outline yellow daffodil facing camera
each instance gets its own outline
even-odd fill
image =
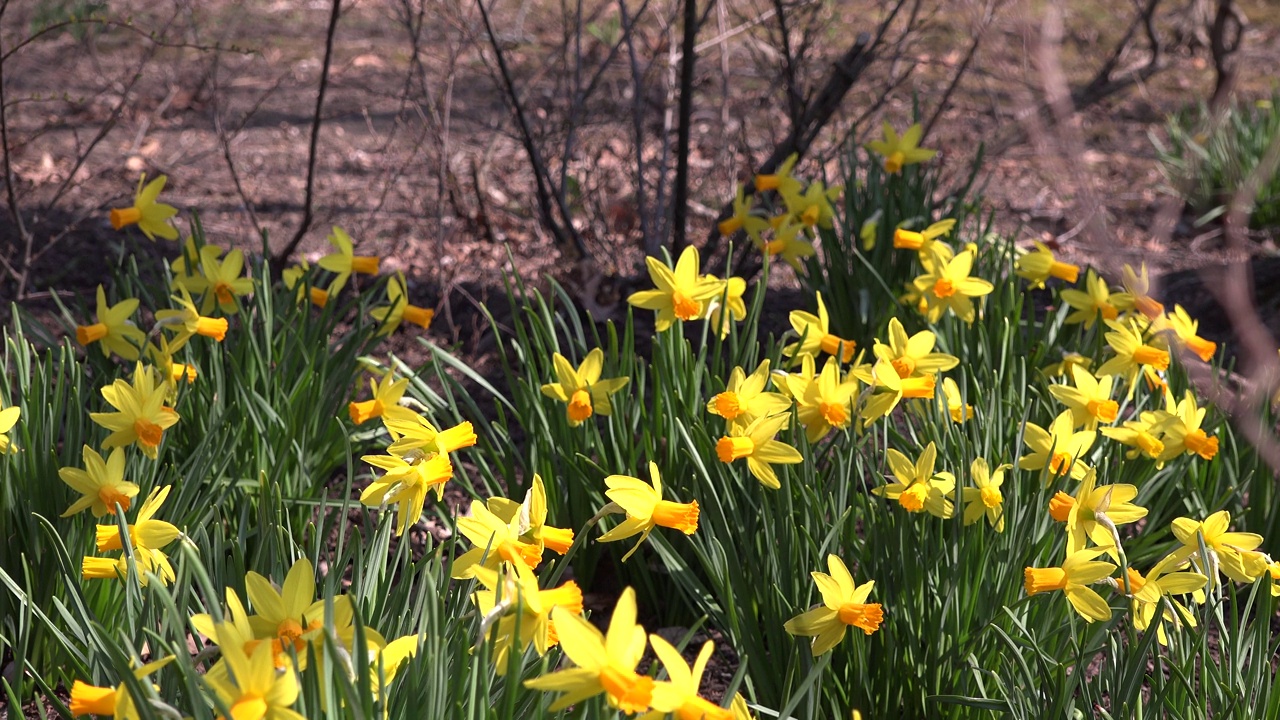
[[[130,508],[132,500],[140,491],[136,484],[124,480],[125,456],[123,448],[114,448],[106,461],[93,449],[86,445],[81,448],[85,469],[66,467],[59,469],[59,476],[64,482],[81,495],[60,517],[69,517],[89,508],[96,519],[114,513],[117,505],[126,513]]]
[[[628,304],[644,309],[656,311],[655,327],[658,332],[665,332],[675,320],[690,321],[702,316],[705,302],[712,299],[722,290],[720,281],[711,276],[699,276],[700,261],[697,249],[688,245],[681,254],[674,269],[653,257],[646,257],[646,264],[655,289],[635,292],[628,297]]]
[[[164,405],[168,386],[167,378],[161,379],[153,368],[137,363],[132,384],[118,378],[109,386],[102,388],[102,395],[118,412],[90,414],[91,420],[113,432],[103,442],[103,448],[114,448],[136,443],[146,456],[154,460],[165,430],[178,422],[179,416],[173,409]]]
[[[114,229],[119,230],[135,223],[147,238],[154,241],[156,236],[169,240],[177,240],[179,236],[178,230],[167,222],[178,213],[173,206],[156,202],[158,196],[166,184],[167,177],[162,175],[144,186],[145,174],[140,179],[133,206],[126,208],[111,209],[110,221]]]
[[[653,679],[635,672],[635,667],[643,655],[647,644],[644,628],[636,623],[637,610],[634,590],[628,587],[623,591],[614,608],[607,633],[603,634],[587,621],[563,606],[554,608],[551,613],[564,654],[577,666],[525,681],[525,686],[535,690],[565,693],[548,708],[554,712],[579,703],[588,698],[605,693],[610,705],[627,714],[643,712],[650,708],[655,686]]]
[[[951,517],[954,511],[953,497],[956,483],[955,476],[949,472],[934,472],[938,449],[931,441],[914,464],[902,453],[890,447],[887,452],[887,460],[896,481],[883,486],[872,488],[873,494],[898,502],[901,507],[909,512],[920,512],[924,511],[943,519]]]
[[[688,666],[678,650],[657,634],[650,634],[649,639],[655,654],[661,662],[670,680],[656,683],[653,689],[651,704],[655,711],[672,713],[675,718],[695,718],[699,720],[733,720],[734,714],[731,709],[719,707],[698,695],[702,677],[714,649],[714,643],[709,640],[702,646],[692,667]]]
[[[975,254],[967,250],[949,260],[934,247],[933,258],[927,273],[916,278],[913,284],[927,303],[927,315],[929,322],[936,323],[948,308],[958,317],[971,325],[975,318],[973,299],[991,293],[995,287],[989,282],[979,278],[970,277]]]
[[[963,520],[965,525],[975,523],[985,515],[996,532],[1003,532],[1005,526],[1004,507],[1004,499],[1001,489],[1003,484],[1005,471],[1012,468],[1012,464],[1004,464],[991,471],[985,458],[978,457],[971,463],[971,477],[975,486],[962,489],[962,495],[965,506]]]
[[[495,671],[500,676],[505,675],[508,655],[513,646],[522,651],[531,643],[541,656],[558,643],[558,635],[549,615],[557,608],[579,617],[583,611],[583,595],[577,583],[571,580],[555,588],[541,589],[535,576],[524,570],[522,565],[504,566],[496,571],[485,568],[475,568],[474,575],[484,588],[473,593],[472,598],[482,616],[482,635],[487,639],[491,632],[497,634],[493,657]],[[515,636],[517,624],[519,628],[519,637]]]
[[[883,621],[882,604],[866,602],[874,586],[874,581],[868,581],[860,586],[856,585],[844,562],[837,555],[829,554],[827,560],[830,574],[812,571],[811,575],[818,587],[822,598],[822,604],[787,621],[783,627],[789,634],[812,637],[811,652],[814,657],[824,654],[841,642],[850,626],[860,629],[867,635],[874,633]]]
[[[891,174],[899,173],[904,166],[924,162],[934,157],[938,151],[918,147],[923,131],[921,124],[912,124],[900,137],[891,124],[886,121],[883,125],[883,139],[867,143],[866,147],[882,156],[884,170]]]
[[[567,404],[566,415],[571,427],[576,427],[596,413],[606,417],[612,414],[611,396],[626,386],[629,381],[627,377],[601,379],[604,355],[600,347],[590,351],[576,370],[566,358],[558,353],[553,354],[553,364],[558,382],[541,385],[541,394]]]

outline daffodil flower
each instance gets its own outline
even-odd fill
[[[711,297],[705,305],[703,313],[714,329],[718,328],[721,339],[728,338],[732,322],[741,322],[746,318],[747,310],[743,296],[746,288],[746,282],[743,278],[732,277],[722,280],[712,275],[705,275],[704,280],[715,281],[720,289]]]
[[[522,651],[531,644],[542,656],[559,641],[550,615],[555,608],[562,608],[569,614],[580,616],[583,610],[583,595],[578,585],[571,580],[555,588],[540,589],[536,577],[529,573],[521,571],[494,570],[476,567],[474,574],[484,588],[473,593],[472,599],[482,617],[482,634],[486,639],[492,635],[495,639],[493,658],[496,672],[500,677],[506,674],[509,653],[513,646]]]
[[[489,498],[486,505],[493,514],[514,527],[520,540],[544,547],[562,555],[566,553],[575,541],[573,529],[552,527],[546,524],[548,512],[545,485],[540,475],[535,473],[531,486],[523,501],[519,503],[509,499],[499,497]]]
[[[947,218],[931,224],[922,231],[916,232],[901,227],[895,228],[893,239],[893,248],[898,249],[907,249],[917,251],[920,258],[924,261],[932,262],[931,256],[935,248],[944,246],[936,240],[950,233],[958,221],[953,218]],[[946,253],[950,254],[950,247],[947,247]]]
[[[1124,323],[1109,320],[1105,323],[1112,331],[1105,334],[1106,341],[1117,354],[1098,368],[1096,375],[1123,375],[1128,385],[1128,399],[1132,399],[1136,386],[1135,382],[1139,371],[1145,367],[1161,371],[1168,370],[1170,357],[1167,351],[1145,343],[1142,333],[1134,322]]]
[[[124,512],[129,510],[132,500],[140,491],[136,484],[124,480],[125,458],[123,449],[118,447],[113,449],[106,462],[91,446],[86,445],[81,448],[85,469],[66,467],[59,469],[59,476],[64,482],[81,495],[60,517],[70,517],[88,508],[96,519],[114,513],[117,503]]]
[[[805,226],[792,220],[789,216],[784,216],[783,221],[774,229],[773,238],[765,242],[762,237],[756,240],[755,244],[767,258],[779,257],[798,273],[803,272],[802,259],[813,256],[816,252],[814,245],[800,234]]]
[[[1069,554],[1061,567],[1043,568],[1026,567],[1024,575],[1025,591],[1029,597],[1039,593],[1062,590],[1072,607],[1088,622],[1109,620],[1112,615],[1111,608],[1105,599],[1088,585],[1098,582],[1110,576],[1118,566],[1108,562],[1096,561],[1097,557],[1103,553],[1104,549],[1087,549]]]
[[[361,493],[360,502],[369,507],[381,507],[393,504],[397,506],[397,537],[402,536],[408,527],[418,522],[428,493],[433,489],[440,500],[443,496],[443,487],[453,476],[453,466],[447,454],[436,454],[429,457],[412,456],[408,459],[395,455],[366,455],[361,458],[364,462],[384,470],[384,474],[368,485]]]
[[[1173,611],[1164,608],[1157,630],[1157,638],[1161,645],[1168,646],[1167,624],[1177,628],[1184,624],[1190,627],[1198,625],[1195,617],[1182,603],[1168,596],[1200,592],[1208,582],[1208,577],[1195,571],[1178,570],[1180,564],[1175,556],[1169,556],[1157,563],[1145,577],[1131,566],[1127,571],[1129,594],[1132,599],[1132,615],[1135,628],[1144,632],[1149,628],[1166,597],[1173,606]],[[1117,589],[1123,590],[1123,584],[1117,581]]]
[[[830,230],[833,226],[834,214],[832,201],[838,198],[843,190],[842,186],[825,187],[822,181],[814,181],[802,192],[780,192],[783,198],[790,216],[803,225],[810,228],[819,227]]]
[[[137,360],[139,356],[139,349],[145,342],[145,334],[128,320],[139,307],[139,300],[135,298],[126,299],[113,306],[108,306],[103,288],[100,284],[97,289],[97,300],[96,323],[76,327],[76,338],[78,343],[85,347],[97,341],[105,358],[113,352],[126,360]]]
[[[745,426],[757,418],[786,412],[792,406],[792,400],[783,394],[765,391],[769,375],[770,362],[766,359],[748,376],[741,367],[735,367],[731,372],[724,391],[717,394],[707,403],[706,408],[708,412],[723,418],[732,426]]]
[[[809,356],[816,359],[819,353],[824,352],[836,357],[841,363],[849,363],[853,358],[856,347],[855,341],[842,338],[830,332],[830,317],[820,292],[816,294],[818,315],[802,310],[793,310],[789,315],[789,320],[794,331],[801,338],[798,342],[785,346],[782,352],[785,357]]]
[[[1118,427],[1100,428],[1103,435],[1133,449],[1126,453],[1127,458],[1132,459],[1142,454],[1156,461],[1157,467],[1162,467],[1165,461],[1161,459],[1165,451],[1164,443],[1160,437],[1162,427],[1159,422],[1159,416],[1153,412],[1142,412],[1138,420],[1127,421]]]
[[[1116,320],[1120,312],[1133,307],[1133,297],[1127,293],[1119,292],[1111,292],[1105,280],[1099,277],[1093,269],[1088,269],[1086,276],[1086,290],[1082,291],[1074,288],[1063,289],[1060,293],[1061,300],[1075,310],[1064,319],[1065,324],[1082,324],[1087,328],[1092,328],[1097,319],[1108,320]]]
[[[326,600],[315,598],[315,572],[311,561],[305,557],[297,560],[290,568],[279,591],[264,575],[251,571],[246,574],[245,587],[255,614],[247,618],[255,639],[269,640],[275,654],[286,655],[291,648],[301,662],[305,663],[308,643],[317,640],[324,627]],[[340,595],[333,598],[333,629],[338,637],[348,641],[353,634],[353,609],[348,596]]]
[[[202,299],[201,314],[207,314],[212,311],[215,305],[226,315],[235,315],[239,309],[237,298],[251,294],[254,290],[254,283],[252,279],[240,276],[244,269],[244,261],[243,252],[238,249],[231,249],[224,258],[218,259],[216,255],[202,255],[201,272],[205,279],[206,290]]]
[[[918,123],[911,125],[900,137],[889,122],[885,121],[883,125],[883,139],[867,143],[866,147],[882,156],[884,170],[891,174],[899,173],[904,166],[920,163],[932,159],[938,151],[918,147],[923,131],[922,126]]]
[[[1075,387],[1064,385],[1050,385],[1049,393],[1069,408],[1072,414],[1073,426],[1094,431],[1100,423],[1110,424],[1117,419],[1119,407],[1117,402],[1111,399],[1113,377],[1109,375],[1096,378],[1086,370],[1077,365],[1072,367],[1071,374]]]
[[[751,474],[764,485],[772,489],[779,489],[781,485],[772,464],[795,464],[803,462],[803,456],[793,447],[775,439],[775,435],[791,421],[789,413],[755,419],[751,424],[741,428],[731,428],[730,434],[717,441],[716,450],[718,458],[726,464],[745,458]]]
[[[754,184],[758,192],[775,191],[782,195],[798,193],[802,185],[801,181],[795,178],[791,174],[799,157],[798,153],[791,153],[773,173],[755,175]]]
[[[732,204],[733,211],[731,216],[718,224],[718,230],[722,236],[729,236],[740,230],[745,231],[750,238],[754,239],[758,238],[761,232],[768,228],[768,221],[762,217],[753,214],[754,195],[750,197],[745,197],[745,186],[740,184]]]
[[[900,321],[895,317],[890,319],[888,327],[888,345],[876,342],[872,350],[878,359],[888,361],[901,379],[931,375],[954,368],[959,364],[959,358],[948,354],[933,352],[937,337],[932,331],[924,330],[908,337]]]
[[[309,290],[308,296],[313,305],[319,308],[323,308],[327,305],[329,293],[324,289],[313,285],[307,288],[300,282],[310,271],[310,265],[304,261],[298,265],[287,268],[282,272],[282,279],[287,289],[292,290],[296,288],[296,302],[302,303],[304,288]]]
[[[806,435],[810,443],[816,443],[833,429],[845,429],[850,423],[854,414],[854,403],[859,381],[852,377],[841,378],[839,364],[836,358],[828,358],[821,373],[805,388],[803,394],[796,398],[799,419],[806,429]]]
[[[1077,282],[1079,271],[1079,266],[1057,260],[1052,250],[1042,242],[1035,241],[1036,250],[1020,256],[1015,263],[1015,274],[1029,281],[1029,288],[1043,288],[1045,283],[1051,276],[1072,284]]]
[[[991,471],[985,458],[978,457],[971,464],[971,478],[975,486],[962,489],[962,498],[965,505],[963,519],[964,525],[969,525],[978,521],[985,515],[996,532],[1003,532],[1005,521],[1003,504],[1004,498],[1001,489],[1004,479],[1004,472],[1012,468],[1012,464],[1004,464]]]
[[[814,657],[820,656],[833,648],[843,640],[847,630],[851,626],[860,629],[867,635],[874,633],[883,621],[883,610],[881,604],[866,602],[875,585],[873,580],[857,586],[844,562],[837,555],[829,554],[827,558],[829,573],[811,572],[822,598],[822,604],[787,621],[784,626],[785,631],[792,635],[812,637],[811,652]]]
[[[690,244],[681,254],[674,269],[653,257],[646,257],[646,264],[655,289],[635,292],[628,297],[628,303],[636,307],[656,311],[655,327],[658,332],[665,332],[676,319],[690,321],[702,316],[704,302],[713,298],[721,290],[719,281],[699,275],[700,261],[697,249]]]
[[[927,273],[916,278],[913,284],[921,293],[927,305],[929,322],[936,323],[947,309],[964,321],[971,324],[975,318],[973,299],[991,293],[994,287],[989,281],[969,276],[975,255],[967,250],[948,260],[933,248],[933,261]]]
[[[1147,509],[1131,502],[1137,495],[1137,488],[1131,484],[1096,485],[1096,471],[1090,468],[1073,496],[1059,491],[1050,500],[1049,511],[1054,520],[1065,523],[1068,536],[1068,547],[1074,551],[1085,548],[1087,539],[1105,550],[1111,556],[1118,559],[1119,538],[1116,528],[1120,525],[1133,523],[1147,515]]]
[[[420,307],[409,303],[406,282],[402,273],[398,273],[389,279],[386,288],[389,305],[375,308],[370,311],[370,315],[381,324],[377,335],[383,337],[392,334],[404,320],[417,325],[423,329],[429,329],[435,314],[434,310]],[[331,287],[328,294],[337,292]]]
[[[0,454],[12,452],[16,452],[17,448],[11,445],[11,440],[8,434],[15,426],[20,418],[21,410],[18,406],[4,407],[2,402],[0,402]]]
[[[439,430],[429,421],[416,413],[406,417],[398,413],[392,416],[384,415],[384,423],[395,440],[387,449],[391,454],[412,459],[420,458],[424,459],[436,454],[446,454],[475,445],[478,439],[471,422],[465,421],[453,427]]]
[[[649,709],[655,684],[651,678],[635,673],[635,667],[643,655],[646,647],[646,633],[636,622],[637,611],[634,590],[628,587],[623,591],[614,608],[607,633],[603,635],[592,625],[570,609],[556,607],[551,613],[563,652],[576,666],[525,681],[524,686],[539,691],[565,693],[547,709],[555,712],[600,694],[606,694],[609,704],[624,713],[639,713]]]
[[[399,403],[405,392],[409,383],[409,378],[395,379],[392,372],[388,370],[378,382],[370,378],[371,400],[349,403],[349,414],[352,422],[358,425],[375,418],[396,416],[406,420],[411,420],[414,413],[409,409],[401,407]]]
[[[236,720],[254,718],[265,720],[305,720],[304,716],[291,709],[298,696],[297,673],[291,672],[277,673],[270,644],[262,643],[256,646],[251,654],[245,652],[244,647],[248,638],[243,638],[233,625],[224,622],[218,628],[221,652],[230,672],[223,676],[208,680],[224,705],[229,708],[231,717]]]
[[[116,231],[135,223],[148,239],[154,241],[156,236],[169,240],[177,240],[179,236],[178,230],[167,221],[178,213],[173,206],[156,202],[158,196],[166,184],[167,178],[163,174],[144,186],[145,174],[140,177],[133,205],[128,208],[111,209],[110,222]]]
[[[1146,265],[1142,263],[1140,271],[1135,272],[1132,267],[1126,264],[1122,267],[1123,284],[1127,292],[1132,298],[1133,306],[1149,320],[1155,320],[1164,314],[1164,306],[1150,295],[1151,286]]]
[[[137,362],[132,383],[117,378],[110,386],[102,388],[102,395],[117,412],[89,414],[92,421],[113,432],[101,443],[104,448],[114,448],[136,443],[146,456],[154,460],[165,430],[178,422],[179,416],[173,409],[164,405],[168,383],[158,378],[154,369]]]
[[[459,579],[471,577],[474,568],[481,567],[497,570],[502,561],[517,567],[523,566],[534,571],[541,562],[543,549],[541,545],[521,541],[519,529],[506,522],[490,511],[484,503],[478,500],[473,500],[470,507],[470,516],[457,519],[457,530],[472,543],[473,547],[455,560],[452,577]]]
[[[1050,478],[1060,477],[1069,473],[1073,479],[1082,480],[1090,468],[1080,459],[1093,445],[1098,434],[1094,431],[1075,432],[1070,410],[1060,413],[1047,430],[1029,421],[1024,428],[1024,442],[1032,452],[1018,460],[1018,468],[1026,470],[1041,470],[1048,466]]]
[[[76,679],[70,691],[69,708],[72,716],[91,715],[114,717],[118,720],[137,720],[141,717],[135,705],[131,694],[123,682],[114,688],[93,686]],[[133,671],[134,679],[141,680],[173,661],[175,656],[171,656],[145,664]]]
[[[872,370],[873,385],[871,394],[862,409],[861,416],[864,426],[890,414],[903,398],[931,398],[935,397],[936,379],[934,375],[915,376],[904,378],[899,375],[900,371],[891,361],[882,358],[877,361]]]
[[[651,704],[655,711],[640,720],[656,720],[670,712],[675,718],[696,718],[700,720],[733,720],[733,710],[720,707],[699,696],[701,680],[714,649],[714,643],[709,640],[702,646],[691,668],[684,660],[679,651],[657,634],[651,634],[649,638],[651,646],[667,673],[669,681],[654,683]]]
[[[961,424],[974,416],[973,405],[964,403],[959,387],[953,379],[945,378],[942,384],[943,394],[948,414],[953,422]]]
[[[1186,310],[1180,305],[1175,305],[1174,312],[1157,318],[1153,326],[1153,332],[1157,334],[1166,334],[1170,335],[1203,361],[1210,362],[1215,355],[1217,346],[1214,342],[1203,338],[1198,335],[1198,322],[1190,317]]]
[[[1182,454],[1197,455],[1205,460],[1212,460],[1218,452],[1220,442],[1216,436],[1210,436],[1201,428],[1206,414],[1206,408],[1199,408],[1193,394],[1188,389],[1185,393],[1183,400],[1175,405],[1172,395],[1166,391],[1166,406],[1165,419],[1159,422],[1159,427],[1163,434],[1164,451],[1159,454],[1159,460],[1168,461]]]
[[[1186,517],[1176,518],[1171,525],[1172,532],[1182,545],[1174,554],[1180,560],[1192,559],[1204,570],[1212,586],[1219,570],[1229,578],[1237,582],[1252,583],[1267,569],[1268,563],[1251,553],[1263,542],[1263,538],[1255,533],[1229,531],[1231,516],[1226,510],[1211,514],[1202,523]],[[1200,545],[1201,541],[1210,555],[1206,558],[1200,556]]]
[[[576,370],[563,355],[553,353],[553,364],[558,382],[541,385],[541,394],[566,404],[566,416],[571,427],[576,427],[596,413],[606,417],[612,414],[612,403],[610,397],[628,384],[629,377],[601,379],[604,355],[600,347],[590,351]]]
[[[170,298],[179,306],[175,309],[158,310],[155,315],[157,323],[160,327],[174,331],[173,347],[175,351],[184,345],[193,335],[200,335],[221,342],[225,337],[228,327],[228,321],[224,318],[215,318],[203,316],[197,308],[187,290],[179,287],[179,295]]]
[[[334,226],[328,238],[329,242],[337,251],[326,255],[317,262],[320,267],[336,274],[327,289],[330,296],[335,295],[342,289],[353,273],[377,275],[379,271],[379,258],[375,256],[355,256],[352,238],[341,228]]]
[[[954,508],[952,500],[956,483],[954,475],[949,472],[933,472],[937,454],[936,445],[931,441],[914,464],[904,454],[893,448],[887,450],[887,459],[896,482],[872,488],[872,494],[896,501],[908,512],[926,511],[937,517],[945,519],[953,516]]]
[[[167,499],[171,486],[153,489],[139,511],[134,522],[126,527],[141,582],[146,585],[145,571],[151,571],[166,585],[175,579],[176,574],[162,548],[182,535],[177,527],[168,522],[154,519],[155,514]],[[87,578],[95,579],[117,577],[124,578],[128,570],[126,557],[115,559],[85,557],[82,566],[82,574]],[[124,549],[119,525],[96,525],[95,532],[95,543],[99,552]]]
[[[696,500],[689,503],[680,503],[662,499],[663,494],[661,480],[656,462],[649,462],[651,484],[637,478],[621,475],[612,475],[605,478],[606,485],[609,489],[604,495],[626,515],[626,519],[601,536],[599,542],[611,542],[641,535],[636,543],[622,558],[624,562],[634,553],[654,529],[660,526],[676,529],[691,536],[698,528],[699,508]]]

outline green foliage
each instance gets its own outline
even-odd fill
[[[1197,216],[1197,225],[1201,225],[1225,213],[1231,198],[1254,170],[1280,130],[1280,92],[1268,99],[1247,103],[1236,100],[1217,118],[1203,104],[1172,115],[1166,124],[1167,145],[1152,133],[1151,140],[1155,146],[1163,175],[1170,191],[1183,197]],[[1249,214],[1251,228],[1280,228],[1280,171],[1262,181]]]

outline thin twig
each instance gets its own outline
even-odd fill
[[[672,253],[677,256],[687,245],[687,222],[689,182],[688,178],[694,73],[697,55],[694,51],[699,24],[696,0],[684,0],[684,22],[682,40],[682,53],[679,98],[676,155],[676,171],[673,190],[672,223]]]
[[[314,114],[313,114],[308,154],[308,166],[303,207],[303,217],[295,234],[278,255],[274,258],[273,268],[276,273],[284,266],[310,228],[313,221],[313,208],[315,169],[318,152],[318,144],[322,121],[322,109],[328,83],[335,35],[340,13],[341,0],[332,0],[330,17],[326,31],[325,49]]]

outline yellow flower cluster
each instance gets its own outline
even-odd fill
[[[832,202],[840,197],[842,187],[827,188],[821,180],[807,184],[791,175],[799,156],[793,153],[773,172],[754,176],[754,194],[747,196],[745,186],[740,185],[733,203],[731,216],[718,224],[721,235],[730,236],[742,230],[766,259],[779,258],[798,272],[803,272],[802,260],[814,255],[816,251],[812,241],[816,236],[818,228],[832,229],[834,216]],[[759,208],[755,204],[757,198],[764,201]],[[781,201],[780,207],[773,209],[776,199]]]

